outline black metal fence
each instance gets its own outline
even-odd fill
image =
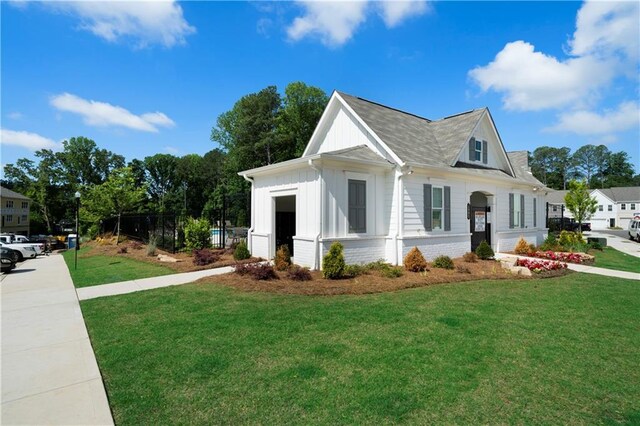
[[[248,225],[248,221],[250,217],[250,193],[224,195],[220,208],[209,210],[205,215],[200,212],[178,213],[174,212],[166,213],[151,212],[143,213],[126,213],[121,216],[120,225],[120,234],[127,237],[148,243],[150,238],[155,238],[156,246],[170,252],[175,253],[184,247],[184,227],[187,217],[206,218],[213,228],[212,243],[214,247],[225,248],[228,239],[237,236],[235,227]],[[118,216],[106,219],[102,223],[101,232],[117,232]]]

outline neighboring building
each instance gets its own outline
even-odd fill
[[[629,221],[635,216],[640,216],[640,186],[630,186],[601,189],[593,189],[589,192],[598,202],[596,211],[588,221],[591,225],[591,230],[602,230],[616,226],[626,229],[629,225]],[[570,191],[553,191],[546,197],[549,204],[549,217],[560,217],[564,203],[564,196]],[[564,210],[564,217],[574,217],[565,207]]]
[[[31,201],[28,197],[8,189],[0,186],[1,233],[12,233],[25,235],[29,235],[29,214]]]
[[[289,245],[295,263],[313,268],[320,268],[322,258],[334,241],[343,243],[346,263],[362,263],[383,259],[393,264],[401,264],[407,252],[416,245],[429,260],[440,254],[456,257],[476,248],[482,240],[487,240],[496,251],[512,250],[521,235],[531,243],[540,244],[546,236],[545,219],[546,188],[529,172],[527,151],[506,153],[488,108],[475,110],[434,121],[339,92],[334,92],[301,158],[238,173],[252,183],[251,227],[248,234],[249,247],[253,255],[271,259],[280,243]]]

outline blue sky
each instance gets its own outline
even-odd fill
[[[204,153],[216,146],[208,139],[216,118],[243,95],[274,84],[282,91],[288,82],[299,81],[320,87],[328,93],[336,89],[434,119],[482,106],[489,106],[507,150],[533,149],[541,145],[578,147],[587,143],[605,143],[612,151],[627,151],[638,171],[640,156],[638,53],[639,26],[638,3],[522,2],[277,2],[47,3],[2,1],[1,86],[2,165],[8,164],[43,147],[58,149],[61,140],[80,135],[94,139],[100,146],[124,155],[129,160],[161,152],[177,154]]]

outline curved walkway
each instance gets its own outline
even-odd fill
[[[90,425],[113,424],[107,397],[70,275],[62,256],[53,255],[29,260],[22,263],[13,271],[5,276],[1,283],[2,307],[2,391],[1,424],[75,424]]]
[[[640,280],[640,273],[636,273],[602,268],[592,266],[567,263],[567,268],[574,271],[605,276],[636,280]],[[522,258],[536,260],[540,260],[542,259],[525,256],[503,253],[496,253],[496,259],[518,258]]]
[[[234,271],[232,266],[218,268],[199,271],[166,275],[135,280],[85,287],[76,289],[79,300],[86,300],[101,297],[125,294],[152,289],[191,283],[199,279],[210,276],[225,274]]]

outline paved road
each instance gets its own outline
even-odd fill
[[[81,312],[76,292],[67,268],[60,254],[25,261],[1,281],[2,333],[1,424],[76,424],[91,425],[114,424],[102,380]]]
[[[628,234],[621,235],[614,235],[613,232],[617,232],[620,233],[620,231],[594,231],[589,234],[585,233],[585,236],[600,237],[607,238],[607,245],[625,253],[638,257],[640,257],[640,243],[633,241],[628,238]]]

